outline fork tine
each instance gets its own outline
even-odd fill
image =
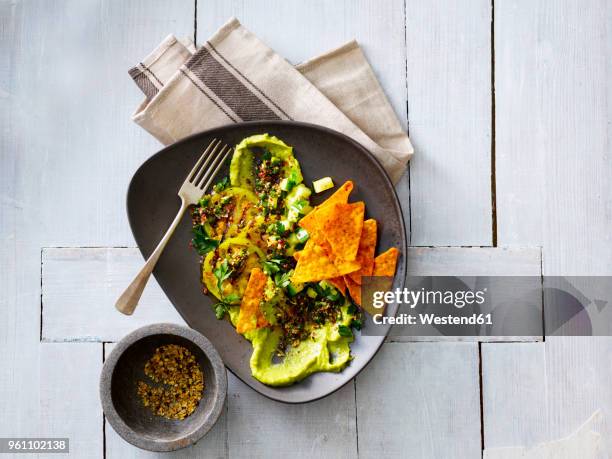
[[[202,189],[204,184],[209,181],[209,179],[215,172],[218,168],[219,163],[226,154],[228,149],[227,145],[223,145],[222,149],[218,153],[214,159],[214,160],[204,172],[201,177],[198,177],[198,180],[193,184],[198,188]]]
[[[209,172],[202,178],[201,186],[195,185],[197,186],[204,191],[205,191],[211,186],[214,179],[218,172],[221,168],[226,160],[230,155],[234,149],[227,147],[227,151],[224,152],[226,145],[224,148],[218,156],[215,161],[208,170]]]
[[[196,163],[193,168],[189,173],[186,180],[192,183],[196,174],[200,169],[204,160],[207,159],[207,164],[213,155],[208,155],[212,147],[213,151],[221,144],[221,140],[213,139]]]
[[[217,155],[220,154],[219,147],[221,147],[221,152],[226,147],[219,141],[208,155],[205,162],[200,166],[197,172],[191,180],[192,185],[197,186],[196,184],[201,181],[202,177],[206,175],[206,171],[210,168],[211,163],[212,163]]]

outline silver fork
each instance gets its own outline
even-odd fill
[[[186,178],[178,193],[181,200],[181,206],[176,216],[165,234],[138,274],[117,301],[115,305],[118,310],[124,314],[131,315],[134,311],[151,274],[166,245],[182,218],[189,205],[196,204],[211,185],[217,173],[231,153],[232,149],[215,138],[208,146]]]

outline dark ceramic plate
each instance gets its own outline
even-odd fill
[[[355,185],[350,200],[365,202],[367,217],[377,219],[379,236],[377,254],[391,247],[398,247],[401,253],[393,288],[402,288],[405,277],[406,234],[401,209],[392,184],[383,169],[369,152],[359,144],[339,133],[322,127],[302,123],[273,121],[232,124],[191,136],[165,148],[146,161],[135,174],[130,184],[127,199],[128,218],[136,241],[144,257],[149,256],[175,216],[180,204],[177,192],[188,172],[213,138],[218,138],[233,146],[247,136],[264,133],[277,136],[294,148],[294,152],[301,165],[305,181],[310,186],[312,181],[325,176],[331,176],[337,186],[351,179]],[[276,400],[289,403],[309,402],[325,396],[340,388],[358,374],[374,356],[384,341],[384,336],[357,336],[351,347],[354,360],[340,373],[317,373],[292,386],[278,388],[263,385],[251,376],[249,361],[252,351],[250,343],[237,333],[227,321],[220,321],[215,318],[211,299],[203,294],[197,255],[189,246],[191,235],[190,217],[185,216],[167,246],[154,271],[155,278],[183,318],[193,328],[205,335],[216,347],[229,370],[259,393]],[[313,196],[313,204],[318,204],[332,194],[332,190]],[[395,304],[388,307],[387,314],[395,315],[397,308]]]

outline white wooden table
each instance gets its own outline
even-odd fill
[[[73,458],[155,457],[128,445],[105,423],[98,399],[98,377],[104,357],[121,336],[144,323],[180,320],[156,285],[149,286],[142,306],[130,320],[113,311],[113,300],[141,263],[125,217],[124,197],[131,174],[160,145],[128,119],[142,97],[126,72],[169,32],[204,39],[232,15],[292,62],[296,63],[355,37],[360,42],[396,111],[408,130],[417,152],[398,188],[410,231],[412,270],[440,274],[458,268],[479,273],[612,274],[612,83],[612,2],[605,0],[434,0],[339,1],[261,0],[136,0],[0,0],[0,436],[70,436]],[[532,444],[568,435],[599,407],[612,427],[612,340],[607,338],[551,338],[519,343],[436,342],[390,342],[355,382],[320,402],[290,407],[265,399],[231,376],[226,412],[210,434],[198,446],[173,454],[177,457],[337,457],[480,458],[483,448]]]

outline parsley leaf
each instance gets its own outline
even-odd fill
[[[202,225],[197,225],[192,228],[193,237],[192,241],[192,245],[197,251],[200,255],[204,255],[218,247],[219,241],[209,236],[204,226]]]
[[[353,334],[350,328],[344,325],[339,325],[338,328],[339,335],[343,337],[351,337],[354,335]]]
[[[231,294],[224,297],[224,301],[230,304],[231,305],[236,305],[238,301],[240,298],[238,294],[234,293]]]
[[[223,302],[219,302],[214,305],[214,309],[216,318],[220,320],[223,319],[223,318],[225,314],[228,310],[228,306],[230,306]]]
[[[283,264],[287,263],[286,259],[279,257],[274,257],[276,258],[271,258],[266,261],[262,262],[264,273],[272,278],[272,275],[280,271]]]
[[[279,268],[278,264],[275,263],[271,261],[266,261],[262,263],[263,267],[263,270],[266,275],[270,276],[275,273],[279,272],[280,268]]]
[[[220,292],[223,300],[213,305],[215,313],[216,318],[220,320],[222,319],[231,306],[237,305],[240,298],[237,293],[233,293],[229,295],[225,296]]]
[[[283,273],[280,272],[275,275],[274,280],[276,286],[281,288],[285,288],[289,285],[291,281],[291,277],[293,273],[293,269],[291,271]]]
[[[362,321],[358,319],[352,319],[351,323],[351,327],[357,329],[357,330],[361,330],[363,325]]]
[[[221,264],[213,270],[213,274],[214,274],[217,280],[217,287],[221,295],[223,295],[222,290],[222,283],[230,277],[232,273],[232,269],[230,269],[227,260],[223,260]]]

